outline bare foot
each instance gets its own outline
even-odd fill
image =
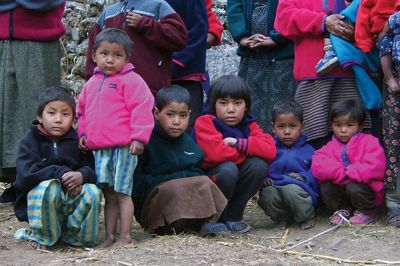
[[[279,223],[276,223],[278,224],[274,227],[278,230],[286,230],[287,228],[288,223],[285,219],[284,221],[280,221]]]
[[[300,228],[303,230],[309,229],[315,226],[315,220],[316,219],[312,218],[310,219],[309,219],[305,221],[302,224],[301,222]]]
[[[40,244],[32,240],[27,240],[26,242],[28,246],[36,250],[47,250],[48,248],[47,246],[43,245]]]
[[[115,243],[115,239],[113,238],[107,238],[104,242],[96,246],[97,249],[103,249],[108,248]]]
[[[135,240],[133,240],[129,237],[121,237],[113,244],[112,248],[118,248],[126,246],[132,243],[134,244],[139,243]]]

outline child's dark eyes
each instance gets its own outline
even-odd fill
[[[188,116],[188,114],[184,113],[186,114],[181,114],[180,117],[183,118],[187,118]]]

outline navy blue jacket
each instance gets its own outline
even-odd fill
[[[172,74],[173,80],[179,80],[186,76],[196,74],[204,75],[205,71],[206,55],[207,44],[208,22],[206,4],[205,0],[200,1],[198,0],[166,0],[169,4],[184,21],[188,34],[188,42],[186,48],[180,51],[173,53],[173,72]]]
[[[36,186],[43,181],[51,179],[61,179],[64,173],[72,171],[78,171],[82,173],[84,179],[82,183],[96,183],[96,176],[94,170],[94,160],[91,152],[83,154],[78,147],[79,144],[77,132],[72,128],[59,140],[53,141],[39,131],[38,126],[38,121],[34,121],[29,132],[27,132],[21,141],[17,156],[16,167],[16,179],[13,185],[16,192],[16,200],[14,206],[14,210],[17,217],[20,221],[28,221],[27,216],[27,194]]]
[[[274,186],[280,186],[290,184],[295,184],[301,187],[311,195],[314,207],[317,203],[319,191],[319,184],[311,173],[311,159],[315,151],[313,147],[306,143],[307,136],[303,133],[298,140],[294,143],[292,147],[289,147],[280,142],[278,138],[275,135],[275,141],[277,149],[277,154],[276,159],[271,162],[270,166],[270,170],[268,178],[272,179]],[[291,171],[297,173],[305,179],[305,182],[299,181],[288,175]]]

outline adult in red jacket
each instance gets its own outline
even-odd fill
[[[58,39],[64,34],[65,28],[61,20],[64,12],[65,0],[9,0],[0,2],[0,126],[0,181],[12,181],[15,176],[16,156],[20,140],[24,134],[30,127],[30,122],[36,118],[35,102],[38,96],[45,88],[60,85],[60,63],[61,53]]]
[[[325,32],[332,33],[344,39],[349,40],[353,39],[354,33],[354,27],[342,20],[343,16],[337,14],[345,7],[344,0],[304,0],[300,1],[296,0],[280,0],[278,7],[274,27],[283,36],[294,41],[295,59],[293,73],[295,78],[299,83],[296,91],[295,98],[304,108],[304,113],[305,131],[308,135],[309,141],[315,148],[319,148],[327,142],[329,138],[330,126],[328,113],[331,108],[332,104],[341,99],[360,99],[359,93],[356,86],[353,73],[340,67],[338,67],[322,78],[317,76],[315,66],[320,58],[323,56],[323,36]],[[369,116],[366,122],[364,128],[371,128],[371,123]]]

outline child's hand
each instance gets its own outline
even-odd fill
[[[388,91],[394,93],[398,92],[400,91],[400,87],[399,80],[395,78],[388,78],[390,79],[386,80],[386,83],[388,87]]]
[[[272,179],[268,178],[264,180],[263,183],[264,187],[273,186],[273,182]]]
[[[144,149],[144,144],[142,142],[134,140],[134,142],[133,140],[130,146],[130,154],[133,155],[138,155],[142,154],[142,153]]]
[[[64,174],[61,178],[62,186],[67,189],[68,193],[69,192],[75,189],[83,184],[83,176],[81,172],[76,171],[72,171]]]
[[[232,147],[236,144],[237,140],[236,138],[228,137],[226,138],[224,138],[223,141],[225,144]]]
[[[208,33],[207,36],[207,49],[214,45],[214,43],[215,45],[217,41],[217,37],[214,34],[210,33]]]
[[[288,174],[290,175],[288,176],[290,176],[295,179],[302,182],[305,182],[305,180],[302,176],[297,173],[293,172],[292,172]]]
[[[134,29],[138,28],[139,23],[142,17],[140,14],[132,12],[129,12],[126,17],[126,22],[128,26],[134,28]]]
[[[82,185],[79,186],[71,190],[68,190],[68,193],[73,196],[78,196],[80,193],[82,189]]]
[[[86,136],[82,136],[79,140],[79,148],[84,151],[88,150],[87,149],[86,138]]]

